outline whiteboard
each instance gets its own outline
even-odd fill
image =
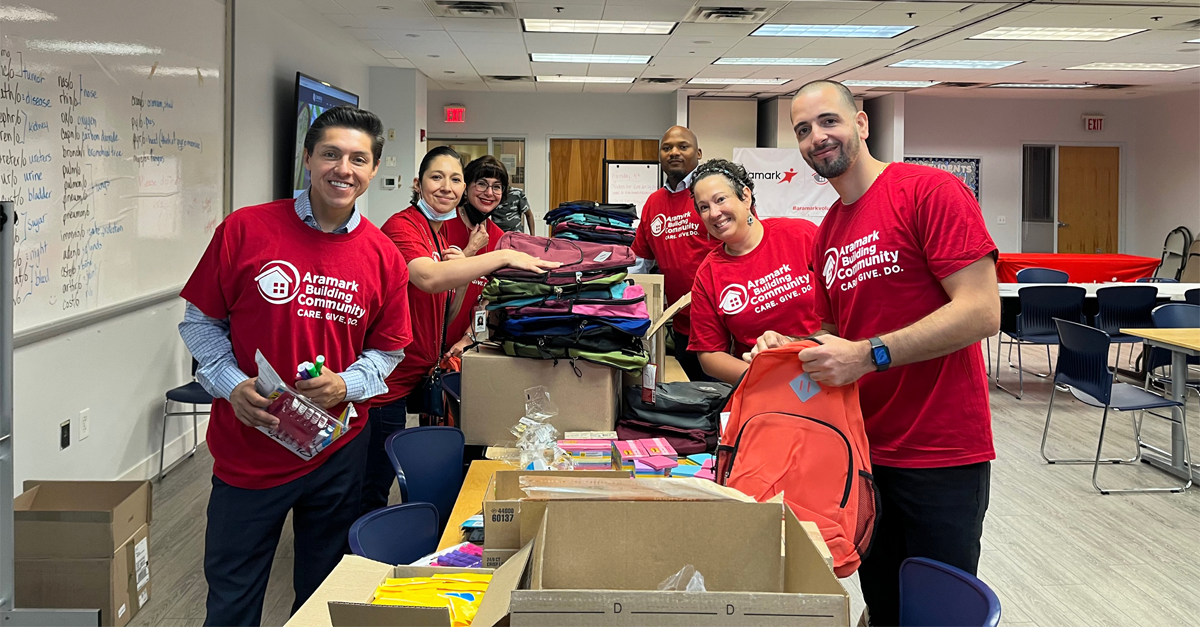
[[[639,219],[643,206],[649,195],[661,187],[660,163],[656,162],[622,162],[606,161],[606,203],[627,203],[635,205]]]
[[[192,271],[223,215],[225,5],[217,0],[23,0],[0,9],[0,196],[16,203],[14,290],[15,331],[48,329],[68,319],[180,287]]]

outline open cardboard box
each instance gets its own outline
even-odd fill
[[[371,604],[377,587],[390,577],[418,577],[459,572],[489,573],[493,576],[473,622],[473,627],[489,627],[502,624],[507,615],[511,592],[518,586],[527,566],[532,547],[525,547],[498,569],[481,569],[438,567],[393,566],[354,555],[347,555],[295,615],[286,623],[286,627],[370,627],[383,626],[406,627],[438,627],[451,625],[449,610],[445,608],[411,607]]]
[[[520,486],[520,477],[536,473],[542,476],[579,477],[583,472],[589,477],[629,478],[628,471],[544,471],[502,470],[496,472],[489,483],[483,498],[484,542],[485,553],[488,549],[514,551],[524,546],[536,531],[536,526],[522,541],[522,510],[528,511],[534,525],[539,523],[545,508],[545,501],[520,501],[526,497]]]
[[[578,501],[549,503],[534,545],[528,587],[511,594],[511,624],[515,626],[706,625],[849,626],[850,600],[808,533],[785,505],[775,503]],[[657,590],[659,584],[689,563],[704,576],[707,592],[695,593]],[[779,521],[784,520],[782,552]]]

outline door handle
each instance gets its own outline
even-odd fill
[[[1065,223],[1060,221],[1061,222],[1057,222],[1057,226],[1058,228],[1062,228],[1069,227],[1069,223]]]

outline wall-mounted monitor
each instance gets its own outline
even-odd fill
[[[295,90],[294,110],[296,114],[294,153],[291,181],[293,197],[299,196],[309,185],[309,174],[303,164],[304,139],[313,121],[327,109],[340,105],[350,105],[356,107],[360,104],[357,95],[297,71]]]

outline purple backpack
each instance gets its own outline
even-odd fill
[[[495,250],[514,250],[532,255],[546,261],[562,262],[562,266],[542,274],[508,267],[499,269],[492,273],[493,277],[510,280],[558,285],[572,284],[605,276],[610,276],[624,271],[637,261],[629,246],[594,243],[557,238],[533,236],[518,232],[506,232],[499,241]]]

